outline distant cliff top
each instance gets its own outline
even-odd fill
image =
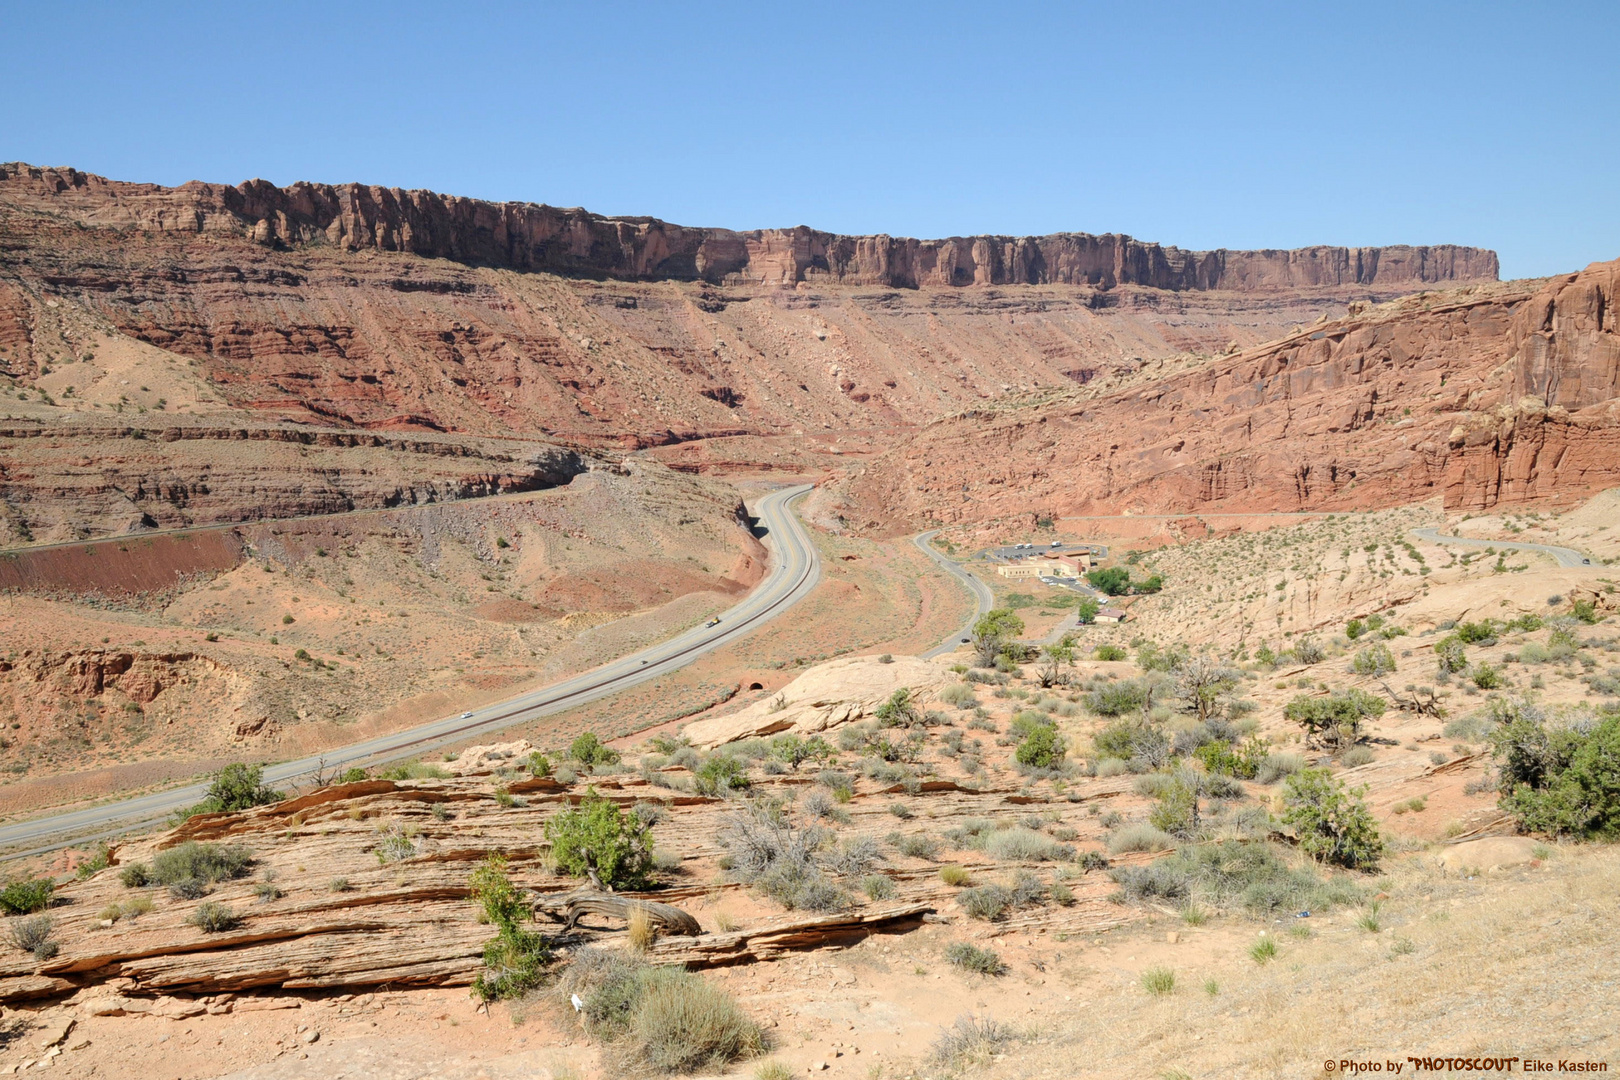
[[[115,181],[69,168],[46,168],[0,163],[0,205],[46,211],[92,227],[240,235],[270,247],[322,246],[406,252],[478,265],[597,278],[705,280],[791,285],[802,282],[910,288],[1010,284],[1137,285],[1160,289],[1257,291],[1352,286],[1392,289],[1497,279],[1500,267],[1494,251],[1455,245],[1189,251],[1114,234],[1061,233],[1038,237],[979,236],[924,240],[886,236],[844,236],[802,227],[748,231],[681,226],[645,217],[606,217],[578,209],[512,202],[500,203],[362,184],[328,185],[299,182],[284,188],[256,179],[234,186],[192,182],[177,188]]]

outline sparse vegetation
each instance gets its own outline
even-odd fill
[[[1174,992],[1176,985],[1176,978],[1174,972],[1167,967],[1157,966],[1144,971],[1140,980],[1145,991],[1154,996],[1166,996]]]
[[[1296,829],[1301,849],[1318,860],[1353,869],[1376,865],[1384,849],[1376,824],[1361,797],[1365,790],[1350,791],[1326,769],[1306,769],[1288,778],[1284,796],[1285,810],[1281,817],[1282,822]]]
[[[177,821],[199,814],[239,811],[279,801],[286,796],[263,783],[263,766],[232,763],[215,775],[208,791],[202,801],[175,814]]]
[[[203,901],[185,921],[206,933],[221,933],[234,929],[241,924],[241,920],[230,906],[214,901]]]
[[[8,921],[8,933],[11,941],[19,949],[33,954],[37,960],[44,961],[53,958],[58,950],[57,944],[51,937],[55,922],[49,915],[37,915],[30,917],[15,918]]]
[[[1005,973],[1008,967],[993,950],[978,947],[967,942],[956,942],[946,947],[945,958],[951,964],[966,971],[989,976],[997,976]]]
[[[497,935],[485,945],[482,967],[474,979],[473,991],[485,1002],[521,996],[538,985],[550,960],[549,947],[541,934],[525,929],[523,924],[532,918],[532,910],[509,878],[505,858],[494,852],[471,875],[469,883],[472,901],[479,906],[484,921],[497,928]]]
[[[0,889],[0,911],[9,916],[29,915],[44,910],[50,904],[54,890],[54,882],[49,878],[13,880]]]

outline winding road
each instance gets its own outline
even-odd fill
[[[987,585],[966,571],[958,564],[932,547],[930,542],[942,530],[938,529],[922,533],[913,538],[913,543],[949,574],[961,581],[975,597],[977,607],[974,614],[961,629],[947,637],[941,644],[921,655],[925,658],[932,658],[954,650],[958,647],[962,639],[970,636],[974,623],[994,608],[994,594]]]
[[[1441,534],[1433,528],[1412,529],[1412,535],[1429,542],[1445,544],[1455,544],[1468,547],[1534,551],[1552,555],[1561,567],[1583,567],[1592,565],[1589,557],[1574,549],[1544,544],[1475,539]]]
[[[452,742],[564,711],[676,671],[700,657],[750,633],[805,598],[821,578],[820,562],[814,545],[790,506],[813,486],[801,485],[770,493],[757,503],[757,516],[766,529],[765,541],[770,555],[768,575],[745,599],[722,614],[718,626],[698,626],[669,640],[564,681],[456,717],[449,717],[302,759],[266,766],[265,780],[275,786],[310,777],[319,769],[333,770],[428,752]],[[199,802],[208,785],[196,783],[142,796],[0,826],[0,846],[5,858],[21,857],[118,834],[164,821],[173,811]]]

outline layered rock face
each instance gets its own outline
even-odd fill
[[[1536,291],[1505,286],[1410,299],[1301,331],[1272,344],[1113,393],[1067,392],[997,409],[974,410],[933,423],[909,443],[861,467],[844,488],[845,517],[874,530],[901,531],[933,522],[1115,513],[1332,510],[1395,505],[1441,496],[1448,508],[1481,508],[1548,497],[1574,498],[1620,482],[1620,334],[1615,312],[1620,261],[1552,280]]]
[[[1452,245],[1374,248],[1314,247],[1290,251],[1187,251],[1118,235],[1058,234],[1041,237],[984,236],[930,240],[875,236],[845,236],[801,228],[746,231],[679,226],[652,218],[607,218],[584,211],[524,203],[495,203],[398,188],[298,183],[283,189],[260,179],[233,186],[193,182],[178,188],[116,182],[74,170],[0,164],[0,197],[94,226],[182,233],[229,233],[268,246],[319,246],[400,252],[491,267],[626,279],[723,280],[733,275],[755,283],[791,284],[816,278],[836,283],[910,288],[1005,284],[1138,285],[1167,290],[1245,290],[1357,285],[1412,289],[1435,283],[1495,279],[1499,269],[1494,252]]]

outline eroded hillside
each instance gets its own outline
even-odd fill
[[[1540,283],[1506,284],[1423,294],[1323,322],[1260,347],[1182,369],[1165,367],[1162,377],[1104,395],[1068,390],[991,410],[969,410],[938,421],[906,443],[860,467],[848,481],[844,500],[824,503],[822,509],[868,529],[902,531],[933,523],[999,520],[1024,523],[1071,514],[1362,509],[1400,505],[1439,496],[1448,508],[1477,508],[1591,494],[1620,481],[1620,461],[1612,451],[1620,425],[1620,323],[1615,315],[1620,261]]]

